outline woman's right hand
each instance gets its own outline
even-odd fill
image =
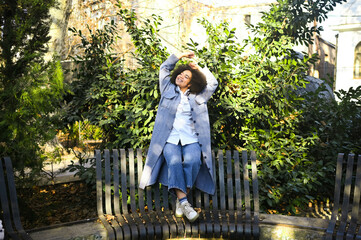
[[[194,62],[190,62],[189,65],[192,69],[200,70],[198,69],[200,69],[198,65],[196,65],[198,64]]]

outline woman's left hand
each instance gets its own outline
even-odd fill
[[[182,57],[193,58],[195,56],[194,52],[190,51],[186,52],[184,52],[177,56],[179,59],[184,58]]]
[[[189,65],[192,69],[194,69],[199,70],[199,66],[194,62],[190,62]]]

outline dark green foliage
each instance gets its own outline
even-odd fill
[[[74,78],[70,85],[72,92],[66,97],[67,103],[66,107],[67,113],[64,123],[68,123],[72,124],[78,121],[88,120],[93,125],[101,126],[104,135],[103,140],[111,142],[115,140],[112,136],[113,129],[117,127],[117,122],[124,120],[123,116],[117,113],[117,107],[123,105],[122,92],[123,85],[122,78],[122,59],[114,58],[112,54],[112,48],[117,36],[116,24],[112,21],[101,29],[94,31],[88,27],[90,38],[84,36],[82,32],[73,28],[69,29],[77,36],[81,38],[81,44],[77,46],[79,55],[73,57],[76,68],[73,70],[74,74]]]
[[[313,132],[317,133],[318,139],[310,149],[310,155],[314,161],[318,162],[317,167],[323,174],[324,179],[323,186],[319,192],[320,195],[325,194],[326,196],[333,192],[334,177],[325,177],[326,176],[333,176],[335,167],[335,159],[338,153],[351,153],[360,154],[361,152],[361,101],[361,86],[355,89],[351,88],[347,91],[342,90],[334,93],[337,95],[338,101],[329,101],[317,96],[318,92],[308,95],[303,108],[304,109],[303,120],[299,128],[306,132]],[[323,90],[322,86],[319,91]]]
[[[318,0],[314,1],[300,0],[278,0],[277,3],[270,5],[272,6],[271,10],[263,15],[263,22],[258,24],[258,29],[265,34],[265,42],[267,43],[280,41],[283,36],[288,36],[291,44],[307,44],[312,42],[313,33],[319,33],[323,30],[322,27],[315,25],[315,21],[321,23],[327,19],[327,13],[333,10],[336,5],[347,1],[345,0]]]
[[[74,151],[73,149],[73,153],[77,159],[77,162],[71,161],[71,163],[64,171],[74,172],[74,176],[78,177],[86,184],[91,188],[94,189],[96,188],[96,163],[95,159],[84,151],[85,152]]]
[[[117,113],[125,116],[125,121],[121,122],[116,129],[116,140],[113,144],[116,146],[131,147],[147,147],[149,144],[154,124],[157,107],[160,97],[158,83],[159,76],[158,73],[161,63],[166,60],[168,54],[165,47],[161,43],[159,36],[157,34],[159,30],[158,28],[162,19],[158,16],[153,15],[150,19],[144,20],[141,24],[137,24],[137,19],[134,12],[124,9],[119,5],[119,10],[118,15],[124,23],[127,30],[131,37],[136,50],[133,55],[139,65],[137,69],[130,69],[126,71],[124,79],[124,91],[127,95],[123,111]]]
[[[41,166],[41,160],[39,153],[41,145],[55,136],[57,118],[55,112],[62,97],[63,89],[63,78],[60,63],[56,61],[46,63],[43,58],[47,50],[47,44],[50,38],[48,35],[50,26],[50,20],[49,9],[55,5],[55,0],[2,0],[0,6],[0,29],[1,33],[0,46],[0,102],[1,106],[0,117],[0,156],[9,155],[15,162],[14,166],[19,168]]]
[[[131,36],[136,49],[134,55],[138,65],[138,69],[123,69],[123,58],[112,59],[111,50],[117,37],[116,26],[114,22],[105,25],[104,29],[94,32],[90,30],[90,40],[79,31],[70,29],[83,40],[79,48],[84,54],[73,58],[78,66],[75,70],[75,80],[72,84],[72,95],[68,97],[69,102],[68,109],[67,122],[72,123],[86,119],[92,124],[100,126],[104,135],[103,142],[109,148],[120,146],[125,147],[144,147],[149,144],[158,102],[160,98],[158,90],[158,70],[161,63],[166,59],[167,55],[165,50],[156,34],[158,25],[161,19],[155,15],[151,20],[147,19],[138,27],[136,23],[136,18],[133,12],[120,8],[118,15],[124,23],[127,30]]]
[[[289,36],[285,35],[281,36],[281,41],[266,42],[264,32],[259,32],[258,26],[253,28],[256,36],[247,40],[244,46],[237,43],[234,34],[235,29],[230,30],[225,22],[217,26],[213,26],[205,20],[201,21],[207,32],[209,45],[198,50],[196,42],[188,45],[201,58],[216,76],[220,83],[218,88],[208,105],[213,126],[212,131],[213,145],[217,147],[239,149],[244,148],[256,150],[260,159],[260,177],[264,186],[261,198],[264,207],[282,210],[285,206],[290,207],[282,211],[293,211],[293,207],[308,202],[307,195],[311,187],[316,187],[318,178],[312,178],[312,162],[307,159],[308,148],[316,139],[312,132],[303,133],[298,127],[302,110],[297,108],[304,99],[296,95],[295,89],[305,86],[306,82],[304,78],[309,64],[314,59],[306,57],[301,58],[293,51]],[[258,50],[251,54],[245,55],[244,48]]]
[[[333,161],[317,158],[310,153],[319,140],[318,131],[309,128],[307,132],[303,127],[305,106],[303,97],[297,95],[296,89],[304,87],[307,82],[304,77],[308,67],[315,62],[317,56],[302,56],[291,49],[298,43],[305,44],[310,43],[312,35],[320,30],[307,25],[315,19],[326,19],[326,10],[319,11],[318,5],[326,1],[312,1],[312,5],[304,1],[278,1],[278,4],[272,5],[270,11],[264,14],[260,23],[249,27],[255,35],[246,41],[246,47],[255,50],[255,54],[249,54],[238,68],[242,68],[242,75],[239,79],[239,105],[237,109],[243,122],[239,137],[244,143],[244,147],[254,149],[259,153],[260,161],[260,176],[262,185],[266,187],[261,190],[261,199],[263,207],[286,213],[296,213],[296,207],[305,206],[309,200],[316,196],[323,184],[328,183],[325,179],[326,174],[330,175],[332,169]],[[329,1],[329,4],[336,4],[342,1]],[[344,144],[339,140],[338,145]],[[336,155],[331,159],[334,160]]]

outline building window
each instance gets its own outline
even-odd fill
[[[355,53],[354,70],[354,78],[361,79],[361,42],[359,42],[356,47],[355,49]]]
[[[251,24],[251,15],[247,14],[248,15],[244,15],[244,22],[247,24]]]

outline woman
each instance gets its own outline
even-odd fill
[[[147,186],[159,182],[167,186],[169,190],[177,195],[176,210],[176,216],[180,218],[184,214],[190,222],[195,221],[199,215],[192,207],[187,200],[187,194],[190,188],[194,186],[200,190],[213,195],[215,190],[215,185],[213,179],[209,117],[208,116],[207,102],[218,86],[218,82],[208,68],[200,69],[196,64],[192,63],[181,65],[171,73],[178,61],[182,58],[192,58],[195,56],[193,52],[186,52],[177,56],[173,54],[160,66],[159,83],[160,87],[161,97],[156,118],[152,137],[139,187],[143,189]]]

